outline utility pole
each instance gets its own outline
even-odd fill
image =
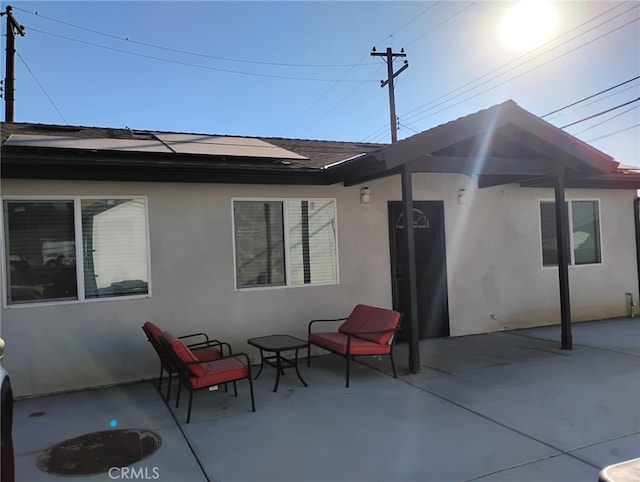
[[[389,86],[390,119],[391,135],[392,144],[393,143],[397,142],[397,120],[395,108],[394,83],[394,78],[409,67],[407,59],[405,60],[403,65],[397,72],[393,73],[393,60],[397,57],[407,57],[403,49],[401,49],[400,53],[393,53],[391,48],[387,48],[385,53],[377,53],[375,47],[372,48],[371,56],[385,57],[385,60],[387,64],[388,75],[387,80],[381,82],[381,87]]]
[[[25,32],[24,26],[20,25],[13,15],[13,10],[12,6],[7,6],[5,12],[0,12],[0,16],[7,15],[6,42],[6,66],[5,89],[5,122],[14,122],[15,83],[15,40],[17,34],[24,36]]]

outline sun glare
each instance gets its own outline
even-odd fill
[[[543,44],[551,39],[557,28],[558,22],[558,14],[556,8],[552,3],[540,0],[527,0],[517,2],[509,8],[501,18],[499,32],[502,40],[506,47],[517,52],[523,52],[531,50]]]

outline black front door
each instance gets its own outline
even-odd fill
[[[443,201],[413,201],[413,220],[416,266],[419,339],[449,336],[449,329],[444,218]],[[410,301],[406,246],[403,237],[405,225],[401,201],[389,201],[389,220],[393,301],[394,309],[405,314],[402,323],[402,328],[398,335],[397,342],[408,342],[410,326]]]

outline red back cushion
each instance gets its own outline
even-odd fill
[[[337,330],[342,333],[347,334],[356,332],[361,331],[362,327],[367,321],[369,314],[373,308],[367,305],[357,304],[351,313],[344,323]]]
[[[370,312],[366,324],[361,331],[376,331],[396,328],[400,322],[401,314],[395,311],[379,308],[373,308]],[[381,333],[357,335],[358,337],[367,340],[382,344],[387,344],[395,332],[390,331],[389,332]]]
[[[180,361],[184,363],[193,362],[198,362],[198,360],[187,346],[180,340],[172,334],[166,331],[163,331],[162,336],[170,345],[175,354]],[[198,378],[206,375],[206,370],[201,363],[191,363],[185,366],[188,371]]]
[[[151,335],[153,339],[154,344],[161,348],[161,343],[160,339],[162,334],[162,330],[158,326],[148,320],[143,326],[145,332]]]

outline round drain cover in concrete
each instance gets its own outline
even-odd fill
[[[129,430],[123,429],[91,433],[61,442],[48,448],[38,459],[38,468],[45,472],[63,475],[90,475],[103,473],[114,467],[125,467],[141,460],[156,451],[161,446],[161,439],[159,435],[150,431],[133,429]]]

